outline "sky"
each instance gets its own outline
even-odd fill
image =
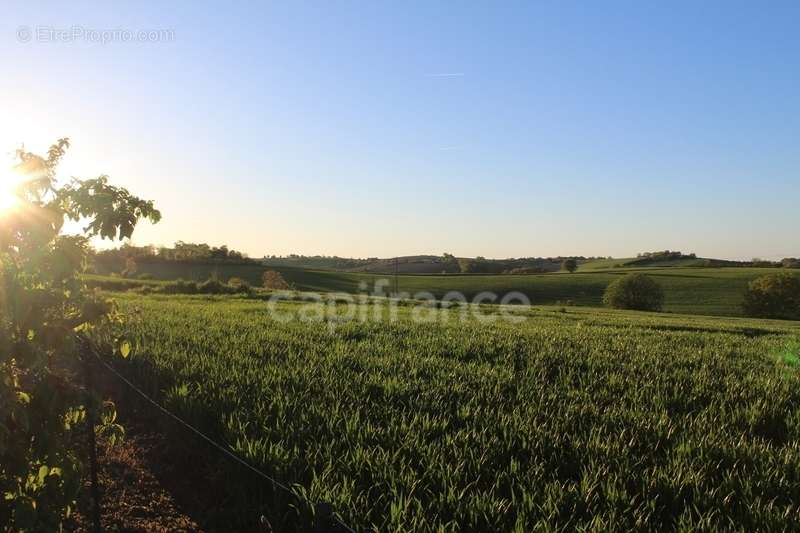
[[[5,155],[20,145],[43,153],[57,138],[70,137],[73,145],[60,170],[62,179],[108,174],[113,182],[157,203],[163,214],[162,223],[137,227],[134,244],[168,244],[179,240],[229,246],[255,256],[296,253],[361,257],[452,253],[458,256],[515,257],[573,255],[628,257],[644,251],[669,249],[731,259],[800,257],[800,67],[800,2],[385,2],[95,2],[5,2],[0,23],[0,149]]]

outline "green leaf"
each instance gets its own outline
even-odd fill
[[[44,465],[39,468],[38,475],[38,479],[39,483],[44,483],[45,478],[49,475],[49,470],[48,466]]]
[[[120,354],[121,354],[123,358],[128,358],[131,352],[131,346],[130,342],[126,341],[125,341],[119,346]]]
[[[30,404],[31,399],[29,394],[28,394],[24,392],[20,391],[16,393],[19,401],[24,404]]]

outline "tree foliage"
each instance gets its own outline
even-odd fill
[[[618,279],[609,284],[605,292],[603,299],[604,304],[612,308],[647,311],[659,311],[663,308],[664,294],[659,284],[650,277],[639,273],[632,273]]]
[[[118,248],[98,251],[94,252],[92,259],[96,266],[102,267],[99,269],[115,271],[127,266],[127,261],[132,259],[138,264],[184,263],[203,264],[254,264],[258,262],[248,258],[244,253],[230,248],[226,245],[213,246],[203,243],[188,243],[179,240],[173,247],[137,246],[126,243]]]
[[[567,258],[562,263],[562,269],[570,273],[574,273],[578,267],[578,261],[574,258]]]
[[[781,266],[784,268],[800,269],[800,259],[796,258],[784,258],[781,262]]]
[[[750,283],[744,297],[743,308],[746,315],[754,317],[800,320],[800,278],[787,272],[780,272],[759,277]]]
[[[110,185],[106,176],[84,181],[75,179],[59,188],[55,170],[69,146],[69,139],[60,139],[44,157],[23,150],[17,150],[14,171],[20,179],[14,192],[17,201],[15,207],[0,213],[0,407],[0,521],[15,530],[56,531],[72,509],[81,478],[81,466],[77,455],[67,444],[71,432],[84,421],[86,402],[70,375],[80,344],[90,337],[100,338],[105,326],[118,319],[112,304],[86,289],[78,274],[86,267],[89,251],[88,238],[94,236],[110,239],[130,237],[138,221],[144,217],[158,223],[160,215],[151,202],[139,199],[124,189]],[[66,219],[85,222],[84,235],[72,236],[60,234]]]

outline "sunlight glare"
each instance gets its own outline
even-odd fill
[[[19,204],[19,199],[17,196],[15,191],[16,187],[20,181],[20,177],[15,173],[11,171],[7,171],[7,172],[0,174],[0,214],[12,209]]]

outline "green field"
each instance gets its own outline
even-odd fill
[[[483,291],[491,291],[501,296],[511,291],[520,291],[536,305],[564,305],[601,306],[603,293],[608,284],[618,277],[631,272],[644,272],[656,279],[665,291],[665,311],[673,313],[731,316],[741,316],[741,302],[748,283],[754,278],[778,271],[772,268],[641,267],[643,268],[603,269],[572,274],[558,273],[526,275],[466,275],[460,274],[438,275],[398,275],[398,289],[411,295],[425,290],[442,299],[449,291],[459,291],[469,299]],[[382,275],[288,268],[276,268],[297,290],[328,292],[335,291],[351,293],[359,292],[361,284],[366,284],[371,292],[376,280],[388,279],[394,284],[394,277]],[[140,264],[139,273],[148,273],[162,280],[184,279],[204,280],[214,275],[223,280],[233,277],[240,277],[257,286],[266,267],[255,265],[188,265],[168,264]]]
[[[578,308],[514,307],[521,323],[458,321],[460,310],[437,310],[436,322],[421,324],[411,320],[420,309],[407,305],[400,308],[397,321],[373,314],[381,305],[369,305],[366,322],[349,322],[332,315],[320,320],[300,321],[302,302],[282,302],[277,310],[296,316],[287,322],[275,320],[265,302],[246,298],[117,294],[122,310],[134,314],[126,332],[136,348],[131,358],[114,362],[124,373],[174,411],[277,479],[295,484],[303,500],[331,502],[345,521],[360,531],[401,531],[714,530],[789,530],[800,522],[800,373],[792,357],[800,348],[800,323],[623,312]],[[276,496],[239,469],[231,467],[221,478],[235,496],[227,511],[239,517],[265,512],[279,531],[309,528],[309,506]]]

